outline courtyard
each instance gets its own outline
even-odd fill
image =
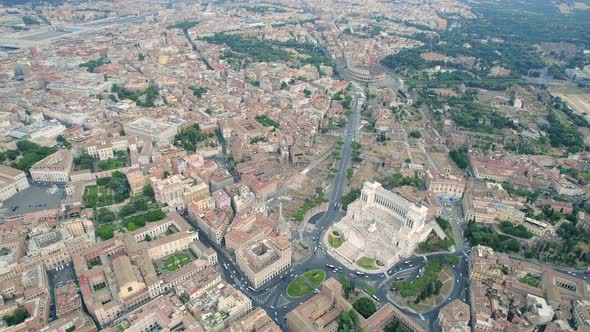
[[[173,272],[185,266],[193,261],[199,257],[190,250],[191,249],[187,249],[162,258],[153,262],[156,269],[158,275],[165,275]]]
[[[168,257],[165,262],[165,265],[166,269],[172,272],[186,265],[190,262],[190,258],[187,254],[183,253],[180,253],[173,256]]]

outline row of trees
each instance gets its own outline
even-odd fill
[[[177,22],[176,24],[167,26],[168,31],[169,30],[174,29],[186,30],[190,29],[199,24],[199,22],[197,21],[185,21],[181,22]]]
[[[422,179],[418,177],[414,177],[404,176],[400,173],[394,173],[387,177],[384,182],[385,186],[391,187],[408,186],[413,186],[417,187],[421,186],[422,182]]]
[[[498,226],[502,232],[506,233],[507,234],[526,239],[530,239],[533,235],[534,234],[527,230],[525,226],[521,225],[516,225],[516,226],[512,223],[508,221],[502,221]]]
[[[304,218],[307,211],[323,203],[328,201],[321,187],[316,187],[316,197],[312,198],[307,198],[297,211],[293,214],[293,218],[299,221],[303,221]]]
[[[7,160],[19,160],[11,162],[10,166],[26,172],[31,168],[31,166],[44,158],[58,151],[58,148],[41,146],[35,143],[25,140],[21,140],[16,143],[17,149],[13,150],[9,150],[3,153],[0,153],[0,162]]]
[[[342,195],[341,201],[343,209],[346,210],[348,205],[353,202],[360,197],[361,191],[360,189],[351,189],[348,193],[343,196]]]

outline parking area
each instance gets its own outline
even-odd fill
[[[57,320],[56,309],[56,302],[55,289],[61,287],[65,285],[75,283],[73,284],[79,285],[78,280],[76,276],[72,262],[70,262],[48,271],[48,280],[49,290],[51,301],[49,316],[49,321]]]

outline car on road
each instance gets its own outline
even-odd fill
[[[394,287],[391,287],[390,290],[391,291],[395,291],[398,290]]]
[[[401,277],[396,277],[395,280],[397,281],[405,279]]]

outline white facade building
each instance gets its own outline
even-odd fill
[[[73,157],[70,150],[61,150],[50,155],[33,165],[29,171],[33,180],[37,182],[50,182],[65,183],[69,182],[70,178],[69,176],[73,165]]]
[[[29,184],[26,176],[24,172],[4,165],[0,165],[0,202],[5,200],[13,196],[18,192],[29,188]]]
[[[403,257],[410,256],[417,247],[419,243],[425,240],[433,228],[433,224],[426,222],[428,208],[414,204],[397,194],[383,188],[380,183],[367,181],[364,185],[359,198],[349,205],[346,216],[333,227],[343,237],[344,243],[335,250],[338,257],[343,259],[350,264],[355,263],[358,259],[365,258],[375,259],[387,266],[393,265]]]
[[[161,143],[171,143],[178,131],[178,125],[173,123],[162,120],[144,117],[140,117],[124,125],[124,129],[127,136],[135,136],[141,139]]]

